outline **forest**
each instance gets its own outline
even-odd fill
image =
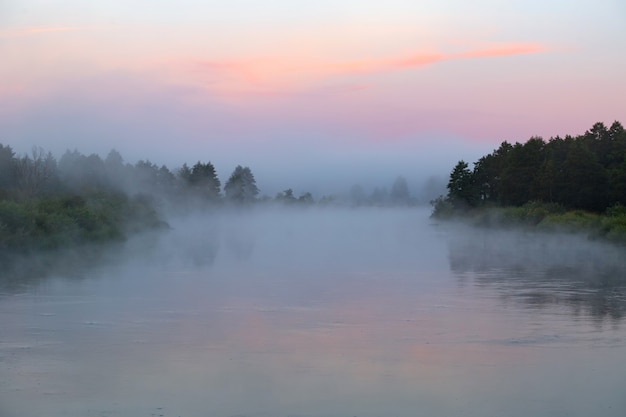
[[[576,136],[554,137],[546,141],[540,137],[532,137],[524,143],[514,143],[502,142],[499,148],[475,162],[472,170],[463,159],[452,168],[447,187],[448,193],[431,202],[434,207],[433,214],[434,218],[471,217],[478,223],[520,223],[547,229],[560,227],[573,230],[582,228],[591,231],[592,235],[608,237],[613,240],[626,241],[626,132],[620,122],[616,121],[609,128],[602,122],[595,123],[586,133]]]
[[[35,146],[29,154],[17,155],[10,146],[0,144],[0,262],[16,254],[27,254],[35,251],[74,247],[123,240],[134,233],[168,227],[164,213],[186,214],[194,210],[212,210],[218,208],[235,209],[256,204],[274,204],[295,207],[336,204],[365,205],[414,205],[406,180],[402,177],[397,177],[390,190],[377,188],[369,195],[359,186],[353,186],[345,200],[332,196],[323,196],[317,202],[309,191],[297,196],[290,187],[273,197],[262,196],[250,167],[236,166],[223,186],[212,163],[199,161],[191,166],[187,164],[173,171],[164,165],[159,166],[148,160],[141,160],[134,164],[126,163],[119,151],[111,150],[104,160],[97,154],[85,155],[75,150],[68,150],[58,160],[49,152]]]
[[[232,209],[258,204],[274,204],[298,207],[337,204],[387,206],[414,205],[406,180],[399,175],[388,190],[384,187],[366,193],[360,185],[354,185],[344,197],[322,196],[317,202],[308,191],[297,196],[290,187],[272,197],[262,196],[250,167],[237,166],[222,186],[212,162],[199,162],[173,170],[146,160],[126,164],[118,151],[112,149],[104,159],[95,154],[87,155],[68,150],[58,160],[49,152],[35,146],[29,154],[17,155],[10,146],[0,144],[0,262],[16,254],[27,254],[34,251],[73,247],[87,244],[120,241],[137,232],[166,228],[165,213],[178,212],[183,214],[192,210],[211,210],[217,207]],[[606,237],[615,241],[626,242],[626,132],[620,122],[615,121],[609,128],[599,121],[582,135],[551,138],[547,141],[535,136],[523,143],[502,142],[498,149],[476,161],[472,170],[463,159],[452,168],[447,187],[447,194],[432,201],[434,218],[470,218],[479,224],[522,224],[545,229],[562,228],[590,230],[592,235]]]

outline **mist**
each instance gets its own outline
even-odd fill
[[[242,207],[206,207],[167,215],[168,229],[139,233],[105,250],[91,260],[62,259],[43,277],[18,285],[3,285],[0,295],[1,330],[0,363],[4,384],[0,386],[0,412],[17,417],[44,414],[51,416],[148,415],[286,416],[381,415],[413,416],[417,406],[432,416],[504,414],[516,417],[562,413],[584,417],[593,408],[596,415],[611,416],[623,406],[620,368],[613,363],[625,353],[623,318],[626,311],[626,266],[620,249],[574,235],[479,229],[462,224],[433,222],[429,207],[370,207],[266,204]],[[588,376],[591,367],[602,375],[602,382],[571,397],[577,381]]]
[[[556,417],[626,417],[626,174],[624,112],[626,53],[625,1],[539,2],[385,1],[160,2],[0,0],[0,417]]]
[[[0,125],[3,130],[2,143],[11,145],[18,154],[28,154],[33,146],[40,147],[59,158],[67,151],[78,151],[86,155],[96,154],[103,158],[113,149],[121,153],[126,163],[148,160],[160,166],[165,165],[173,171],[185,163],[192,164],[199,160],[213,162],[220,178],[225,180],[236,165],[250,166],[256,176],[261,192],[271,197],[287,188],[317,195],[343,193],[356,183],[367,188],[388,186],[398,175],[405,176],[415,196],[422,197],[424,183],[430,178],[437,178],[444,186],[451,169],[459,159],[474,161],[509,137],[497,138],[469,138],[452,131],[432,129],[381,135],[364,130],[346,129],[339,125],[330,124],[323,127],[304,110],[293,120],[267,121],[254,112],[238,113],[240,109],[227,107],[216,97],[199,97],[200,92],[194,89],[157,84],[149,77],[113,72],[97,77],[72,79],[55,88],[49,96],[26,108],[8,109],[7,117],[0,119]],[[424,193],[424,202],[434,196]],[[281,107],[289,108],[289,102],[281,103]]]
[[[3,170],[4,193],[13,199],[1,207],[6,218],[1,243],[16,249],[0,253],[4,268],[0,274],[0,414],[15,417],[38,415],[75,417],[112,415],[235,416],[414,416],[417,408],[432,416],[536,415],[609,416],[624,409],[620,362],[626,350],[623,320],[626,314],[626,267],[622,246],[588,239],[581,234],[518,228],[480,228],[465,222],[436,220],[426,200],[445,191],[445,181],[436,175],[386,175],[402,168],[392,153],[380,153],[369,171],[357,169],[368,160],[370,150],[320,165],[327,170],[316,177],[316,187],[306,188],[306,175],[288,175],[308,166],[292,154],[289,170],[276,164],[277,194],[271,197],[257,170],[238,165],[226,176],[205,158],[174,169],[143,158],[133,165],[115,150],[103,157],[71,150],[58,159],[41,149],[17,156],[4,146],[2,156],[17,168],[13,177]],[[592,372],[599,376],[590,390],[576,385]],[[311,172],[320,154],[310,153]],[[36,239],[20,240],[31,229]]]

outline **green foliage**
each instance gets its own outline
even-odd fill
[[[601,213],[614,203],[626,204],[626,132],[621,124],[616,121],[608,128],[602,123],[597,123],[583,135],[552,138],[547,142],[538,137],[533,137],[524,143],[509,144],[504,141],[497,150],[479,159],[471,171],[465,162],[461,161],[453,168],[448,185],[448,193],[444,200],[435,201],[435,216],[446,212],[446,204],[460,212],[493,205],[504,207],[522,207],[532,201],[536,204],[557,204],[571,211],[579,210]],[[546,214],[540,211],[530,212],[526,208],[521,210],[508,209],[500,214],[506,219],[534,224]],[[574,222],[573,218],[556,220],[566,223]]]
[[[602,222],[598,214],[581,210],[573,210],[558,214],[553,214],[548,216],[542,221],[540,226],[545,229],[571,231],[571,232],[587,230],[597,230]]]
[[[221,185],[216,173],[215,168],[211,162],[203,163],[199,161],[191,168],[191,171],[189,177],[189,184],[199,190],[200,194],[209,199],[212,200],[219,198]]]
[[[112,186],[112,182],[109,177],[104,161],[98,155],[94,154],[87,156],[80,153],[76,150],[72,151],[68,150],[63,154],[58,163],[58,174],[66,189],[72,193],[80,193],[103,189],[108,189]]]
[[[430,202],[431,206],[433,206],[433,211],[431,215],[432,218],[445,219],[449,219],[453,217],[456,213],[455,208],[448,198],[443,196],[440,196]]]
[[[315,201],[311,193],[310,192],[306,192],[298,197],[297,201],[299,204],[306,205],[312,205],[316,202]]]
[[[527,203],[520,208],[523,210],[523,216],[525,223],[529,224],[536,225],[540,224],[545,218],[553,215],[557,215],[565,212],[564,208],[560,205],[556,203],[544,203],[540,201],[532,201]]]
[[[536,227],[546,218],[554,214],[564,212],[563,208],[556,204],[548,204],[536,201],[532,201],[522,206],[508,206],[504,207],[494,206],[483,206],[474,210],[469,213],[472,223],[482,226],[509,226]],[[468,213],[464,213],[466,217]]]
[[[533,137],[523,144],[516,143],[511,149],[507,156],[506,161],[500,173],[501,183],[500,202],[505,205],[522,205],[531,200],[538,198],[537,193],[539,188],[538,181],[539,172],[544,160],[543,152],[545,145],[543,139],[537,137]]]
[[[457,163],[450,175],[450,179],[447,186],[448,190],[448,202],[456,209],[460,209],[472,207],[477,204],[479,197],[479,189],[476,185],[476,181],[472,172],[468,167],[467,163],[462,160]]]
[[[133,232],[163,226],[155,212],[147,202],[136,199],[128,199],[124,194],[112,194],[98,193],[90,196],[68,195],[22,202],[4,200],[0,202],[0,249],[15,252],[29,252],[33,250],[50,249],[80,245],[86,243],[98,243],[124,239],[127,231]]]
[[[295,196],[293,190],[290,188],[282,192],[278,192],[273,201],[289,206],[295,206],[299,207],[308,206],[315,204],[315,200],[313,196],[310,192],[306,192],[302,194],[298,197]],[[326,205],[330,204],[334,202],[335,198],[326,196],[321,199],[319,205]]]
[[[626,244],[626,206],[621,204],[617,204],[607,209],[606,215],[602,220],[602,229],[607,239],[624,244]]]
[[[566,210],[558,204],[535,202],[530,202],[522,206],[493,207],[481,207],[468,212],[460,212],[451,207],[442,196],[441,197],[434,202],[433,217],[444,219],[462,215],[474,225],[492,227],[520,227],[548,231],[554,231],[585,234],[592,239],[603,239],[622,244],[626,244],[626,206],[616,205],[610,208],[603,214],[582,210]]]
[[[337,199],[337,197],[333,195],[323,195],[319,200],[318,204],[322,206],[326,206],[331,205],[335,203]]]
[[[552,138],[546,143],[540,138],[532,138],[524,144],[517,143],[513,145],[503,142],[499,149],[477,160],[473,171],[469,170],[467,163],[461,161],[453,168],[448,185],[448,194],[432,201],[433,209],[432,216],[438,218],[465,217],[478,225],[527,227],[587,234],[591,238],[600,238],[626,245],[626,132],[620,122],[614,122],[610,128],[601,123],[597,123],[583,135]]]
[[[297,200],[296,198],[293,194],[293,190],[290,188],[282,192],[277,193],[275,200],[276,202],[280,202],[286,204],[292,204],[298,201]]]
[[[7,194],[9,189],[13,187],[15,183],[14,152],[10,146],[4,146],[0,143],[0,191],[5,194]],[[0,197],[2,197],[1,193]]]
[[[474,165],[473,175],[479,197],[480,204],[489,204],[501,201],[501,196],[502,180],[501,176],[506,164],[509,154],[514,146],[505,141],[493,153],[480,158]]]
[[[238,204],[248,204],[255,201],[259,191],[256,185],[256,181],[249,167],[243,167],[239,165],[235,169],[226,183],[224,187],[224,193],[226,198],[231,202]]]

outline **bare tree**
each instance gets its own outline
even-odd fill
[[[50,186],[56,174],[56,161],[50,152],[46,153],[41,147],[33,147],[31,151],[31,155],[26,154],[20,158],[16,158],[15,165],[18,193],[21,198],[27,199],[32,198],[42,193],[49,184]]]

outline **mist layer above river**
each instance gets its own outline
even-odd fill
[[[624,265],[621,249],[569,236],[479,230],[448,224],[434,224],[424,209],[312,209],[306,210],[258,210],[235,212],[212,212],[170,220],[171,231],[128,241],[123,249],[103,257],[101,262],[70,274],[59,273],[17,290],[4,290],[0,300],[0,416],[222,416],[279,417],[408,416],[555,416],[617,416],[625,413],[623,360],[626,353]]]

